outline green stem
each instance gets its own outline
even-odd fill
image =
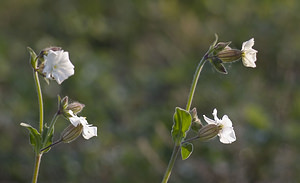
[[[39,110],[39,129],[41,134],[43,130],[43,122],[44,118],[43,107],[43,101],[41,88],[39,80],[38,73],[37,71],[34,71],[34,78],[36,86],[38,96]]]
[[[205,63],[207,59],[208,55],[211,51],[210,49],[203,57],[199,63],[195,72],[192,83],[188,99],[186,109],[186,111],[190,111],[190,110],[192,103],[193,98],[197,84],[200,74]],[[176,160],[180,149],[180,145],[176,145],[175,143],[173,150],[168,166],[163,179],[162,182],[163,183],[167,183],[171,174],[172,169]]]
[[[167,183],[171,174],[172,170],[172,169],[177,158],[178,152],[179,154],[180,146],[176,145],[175,144],[170,160],[168,166],[165,173],[164,177],[162,181],[162,183]]]
[[[53,146],[62,142],[64,140],[62,138],[60,139],[55,142],[40,150],[41,152]]]
[[[200,138],[199,136],[194,136],[196,137],[193,137],[182,142],[181,144],[183,144],[187,142],[190,142],[196,140]]]
[[[205,54],[205,55],[201,60],[198,65],[194,75],[193,81],[191,86],[189,95],[188,100],[186,107],[186,111],[190,111],[190,110],[192,103],[193,98],[195,91],[198,81],[200,74],[205,63],[207,59],[207,54]]]
[[[43,131],[44,111],[43,106],[43,102],[41,86],[39,80],[38,73],[35,69],[36,69],[38,65],[38,60],[37,62],[38,57],[35,58],[34,70],[34,78],[37,92],[38,96],[39,112],[39,130],[41,135]],[[41,159],[43,153],[39,153],[36,155],[36,159],[34,168],[34,172],[33,176],[32,183],[36,183],[37,181]]]
[[[49,133],[52,129],[53,128],[54,128],[55,123],[57,120],[59,116],[59,112],[56,112],[53,117],[49,127]]]
[[[39,172],[40,163],[41,161],[42,153],[40,153],[36,155],[35,165],[32,181],[32,183],[37,183],[38,176]]]

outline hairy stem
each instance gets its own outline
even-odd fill
[[[39,129],[41,134],[43,130],[44,111],[43,113],[43,101],[41,88],[39,80],[38,73],[37,71],[34,71],[34,78],[37,91],[38,96],[39,112]]]
[[[162,181],[162,183],[167,183],[171,174],[172,170],[172,169],[177,158],[178,153],[180,149],[180,146],[176,145],[175,144],[170,160],[168,166],[165,173],[164,177]]]
[[[40,163],[41,161],[42,153],[40,153],[36,155],[35,166],[33,174],[32,183],[37,183],[38,176],[39,172]]]

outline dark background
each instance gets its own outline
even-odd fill
[[[220,118],[226,113],[233,122],[237,137],[237,141],[230,145],[221,144],[218,139],[205,143],[195,142],[194,154],[184,162],[178,157],[170,181],[174,183],[186,182],[255,183],[293,183],[300,182],[300,112],[299,62],[300,36],[300,0],[247,0],[243,1],[201,0],[180,1],[176,0],[150,0],[138,1],[110,0],[51,0],[2,0],[0,8],[0,183],[30,182],[32,176],[34,157],[32,149],[29,145],[28,130],[18,125],[23,121],[38,128],[38,105],[32,72],[26,47],[29,46],[37,52],[48,46],[60,46],[70,53],[70,58],[75,67],[75,74],[60,85],[53,81],[49,86],[41,78],[45,107],[45,122],[49,122],[56,110],[57,94],[69,97],[87,105],[80,115],[87,116],[88,121],[98,127],[98,136],[86,141],[81,137],[73,143],[59,145],[43,156],[38,182],[49,183],[55,182],[68,183],[101,182],[143,182],[147,183],[160,182],[172,152],[172,140],[170,134],[175,106],[185,107],[190,86],[197,64],[214,39],[214,34],[218,33],[220,41],[232,41],[231,47],[240,49],[243,42],[254,37],[257,54],[257,69],[245,68],[240,61],[225,66],[230,74],[222,75],[215,71],[209,64],[205,65],[198,84],[193,104],[197,108],[200,118],[204,114],[212,119],[212,110],[216,107]],[[61,131],[70,123],[61,117],[57,122],[54,139],[58,139]]]

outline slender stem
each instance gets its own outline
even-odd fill
[[[205,62],[206,62],[207,56],[209,54],[205,54],[204,56],[199,63],[195,72],[190,91],[186,108],[186,111],[190,111],[191,106],[197,83],[202,69]],[[180,149],[180,145],[176,145],[175,143],[173,150],[168,166],[163,179],[162,182],[163,183],[167,183],[171,174],[172,169],[176,160]]]
[[[39,112],[39,130],[41,135],[43,131],[44,111],[43,106],[43,102],[41,86],[39,80],[38,73],[35,69],[36,68],[37,68],[38,63],[37,59],[39,58],[37,57],[34,59],[36,60],[34,68],[34,77],[36,88],[38,96]],[[37,183],[38,173],[39,175],[39,170],[41,159],[43,153],[37,153],[36,155],[36,159],[35,163],[33,176],[32,181],[32,183]]]
[[[192,83],[188,99],[186,109],[186,111],[190,111],[190,110],[192,103],[193,98],[197,84],[200,74],[205,63],[208,57],[208,55],[211,51],[210,49],[203,57],[200,61],[195,72]],[[162,182],[163,183],[167,183],[171,174],[172,169],[176,160],[180,149],[180,145],[176,145],[175,143],[173,150],[168,166],[163,179]]]
[[[43,101],[41,88],[39,80],[38,73],[37,71],[34,71],[34,78],[36,86],[38,96],[39,110],[39,129],[41,134],[43,130],[43,122],[44,118],[43,107]]]
[[[57,144],[62,142],[64,140],[62,138],[60,139],[46,147],[40,150],[41,152]]]
[[[178,152],[179,154],[180,146],[176,145],[175,144],[170,160],[168,166],[165,173],[164,177],[162,181],[162,183],[167,183],[171,174],[172,170],[172,169],[177,158]]]
[[[55,123],[59,116],[59,111],[55,113],[53,117],[51,122],[50,123],[49,130],[50,132],[53,127],[54,127]]]
[[[194,75],[193,81],[191,86],[189,95],[188,100],[186,107],[186,111],[190,111],[190,110],[192,103],[193,98],[197,84],[198,80],[204,64],[205,63],[207,58],[207,54],[205,54],[205,55],[201,60],[198,65]]]
[[[40,163],[41,161],[42,153],[40,153],[36,155],[35,166],[33,174],[32,183],[37,183],[38,176],[39,172]]]
[[[201,137],[197,136],[194,136],[196,137],[193,137],[182,142],[181,144],[185,144],[184,143],[193,141]]]

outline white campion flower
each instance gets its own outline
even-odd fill
[[[225,144],[228,144],[233,142],[237,140],[236,139],[235,133],[233,129],[231,120],[229,119],[227,115],[224,115],[220,120],[217,116],[217,111],[218,110],[214,109],[212,115],[213,113],[214,119],[214,120],[207,118],[204,114],[203,116],[205,120],[208,124],[214,124],[221,128],[218,134],[218,135],[220,139],[220,143],[221,142]]]
[[[97,136],[97,127],[93,126],[90,123],[89,125],[85,117],[81,117],[81,116],[79,117],[75,115],[74,114],[70,109],[69,111],[69,115],[70,113],[71,117],[69,117],[69,119],[73,126],[77,127],[77,125],[81,124],[83,127],[82,135],[85,139],[89,139],[94,136]]]
[[[44,55],[44,61],[45,59],[43,73],[45,74],[46,78],[50,79],[54,79],[56,80],[58,84],[60,84],[66,79],[70,76],[74,74],[74,66],[71,62],[69,58],[69,53],[62,50],[57,51],[49,50],[48,54],[46,55]]]
[[[242,44],[242,50],[241,48],[242,54],[242,61],[244,65],[244,66],[249,67],[255,68],[256,66],[255,61],[256,63],[256,54],[258,51],[252,48],[254,44],[254,38],[251,39],[247,41]]]

